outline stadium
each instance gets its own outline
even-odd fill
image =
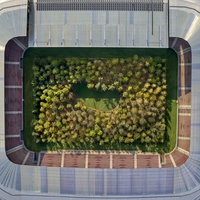
[[[199,155],[200,151],[199,142],[199,81],[200,49],[199,45],[200,33],[200,4],[199,0],[97,0],[92,1],[70,0],[1,0],[0,5],[0,23],[1,29],[0,33],[1,77],[1,98],[0,159],[0,199],[116,199],[200,199]],[[110,47],[117,48],[172,48],[177,54],[179,66],[178,99],[178,109],[177,144],[175,149],[170,153],[164,155],[163,160],[158,153],[123,152],[119,155],[115,152],[98,154],[98,152],[69,152],[65,151],[57,152],[40,152],[39,155],[26,149],[23,142],[23,59],[24,52],[29,48],[37,47],[101,47],[106,48]]]

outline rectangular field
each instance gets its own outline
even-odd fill
[[[52,146],[48,144],[44,143],[35,143],[32,134],[32,129],[31,124],[34,117],[32,113],[33,108],[33,98],[31,82],[33,75],[32,66],[35,58],[45,58],[51,56],[57,58],[77,57],[82,58],[127,58],[137,54],[139,56],[149,56],[154,57],[159,56],[167,59],[167,95],[166,99],[168,103],[167,104],[167,109],[166,117],[168,125],[166,138],[164,143],[157,146],[154,151],[166,152],[167,147],[170,151],[174,148],[176,141],[176,117],[177,109],[176,105],[177,95],[177,83],[178,65],[177,56],[175,52],[171,49],[167,49],[135,48],[30,48],[24,53],[23,66],[23,83],[24,105],[23,104],[24,111],[24,115],[23,119],[24,125],[24,134],[23,136],[26,147],[33,151],[49,150],[48,149],[52,150],[61,148],[61,146],[57,145]],[[140,144],[136,144],[130,145],[127,144],[119,148],[123,149],[130,150],[136,149],[140,149],[144,151],[148,151],[148,148],[144,147],[145,146]],[[88,149],[85,146],[84,149]]]

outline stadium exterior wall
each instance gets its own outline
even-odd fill
[[[170,18],[169,23],[170,33],[170,37],[179,37],[188,41],[191,46],[192,52],[192,105],[191,146],[189,159],[181,166],[176,168],[160,169],[91,169],[55,168],[18,165],[11,163],[5,154],[5,130],[4,126],[5,122],[4,113],[4,49],[6,44],[9,39],[19,36],[26,36],[27,16],[27,0],[10,0],[1,4],[0,16],[1,14],[0,23],[1,28],[0,37],[0,85],[1,91],[0,117],[1,121],[0,134],[0,193],[1,199],[45,199],[125,199],[142,199],[146,198],[151,199],[199,199],[200,193],[200,149],[199,145],[200,137],[199,133],[200,121],[200,111],[199,107],[200,103],[199,97],[200,91],[199,84],[200,86],[200,47],[199,43],[200,39],[200,13],[196,10],[199,6],[199,2],[189,1],[170,1]]]

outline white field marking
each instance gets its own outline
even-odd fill
[[[62,152],[61,163],[61,167],[64,167],[64,156],[65,154],[63,150]]]
[[[182,90],[191,90],[191,87],[180,87],[177,89]]]
[[[175,38],[171,46],[172,49],[175,45],[178,39],[179,38]]]
[[[86,153],[85,162],[85,168],[88,168],[88,153]]]
[[[10,65],[8,64],[15,65],[20,65],[20,62],[12,61],[5,61],[5,64]]]
[[[191,51],[191,47],[188,47],[188,48],[181,50],[178,52],[176,53],[179,55],[181,55]]]
[[[22,114],[22,111],[6,111],[5,114]]]
[[[179,105],[178,108],[181,109],[191,109],[191,105]]]
[[[159,154],[158,156],[158,163],[160,169],[161,167],[161,159]]]
[[[16,134],[12,135],[5,135],[5,138],[18,138],[19,137],[20,139],[20,135],[19,134]]]
[[[134,168],[137,168],[137,153],[135,153],[134,156]]]
[[[190,66],[191,68],[191,63],[179,63],[179,66],[185,66],[189,67]]]
[[[186,140],[190,140],[190,137],[183,137],[179,136],[178,139]]]
[[[5,152],[7,152],[7,154],[10,154],[14,152],[23,148],[23,144],[20,145],[15,147]]]
[[[171,154],[169,154],[169,156],[171,160],[174,167],[178,167],[177,166]]]
[[[191,116],[191,113],[180,113],[177,115],[182,116]]]
[[[189,152],[179,147],[178,146],[178,151],[188,156],[189,156]]]
[[[25,45],[21,43],[17,38],[13,38],[13,40],[21,49],[25,50],[27,48],[24,46]]]
[[[166,156],[164,154],[164,159],[163,159],[161,164],[166,164]]]
[[[25,164],[30,154],[29,150],[25,157],[22,164],[23,166]]]
[[[22,89],[22,86],[20,85],[6,85],[5,88],[8,89]]]

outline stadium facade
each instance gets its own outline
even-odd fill
[[[1,28],[0,35],[0,66],[1,102],[0,107],[1,111],[0,142],[0,195],[1,199],[82,199],[141,199],[145,198],[150,199],[200,199],[200,148],[199,144],[200,138],[199,132],[200,126],[200,103],[199,98],[200,90],[199,86],[200,68],[200,1],[196,0],[128,0],[124,1],[110,0],[100,1],[96,0],[92,1],[52,0],[36,0],[28,2],[27,0],[6,0],[0,2],[0,24]],[[7,158],[5,148],[5,97],[4,93],[5,85],[5,74],[4,70],[5,62],[5,47],[8,41],[13,38],[28,35],[28,47],[127,47],[154,47],[165,48],[169,47],[169,42],[170,38],[181,38],[187,41],[190,45],[190,49],[192,53],[192,97],[191,120],[190,151],[189,157],[186,162],[179,167],[171,168],[156,168],[118,169],[102,169],[68,168],[34,166],[18,165],[13,163]],[[28,16],[28,10],[31,10]]]

